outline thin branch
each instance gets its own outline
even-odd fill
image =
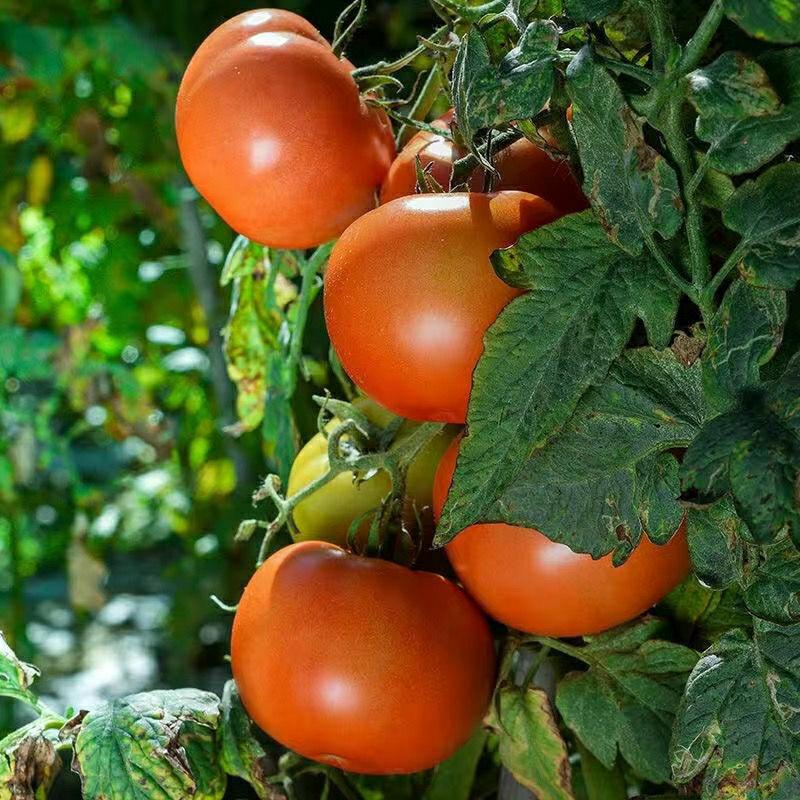
[[[724,16],[724,0],[714,0],[699,25],[695,33],[686,45],[678,65],[679,74],[684,75],[696,68],[717,30]]]

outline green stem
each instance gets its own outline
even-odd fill
[[[594,662],[586,656],[583,648],[571,645],[559,639],[543,636],[528,636],[522,641],[527,642],[536,642],[551,649],[574,658],[590,665]]]
[[[707,49],[721,22],[724,17],[724,0],[714,0],[701,21],[695,33],[686,45],[678,65],[678,71],[680,75],[684,75],[696,68]]]
[[[550,646],[544,645],[539,650],[526,673],[521,685],[523,689],[527,689],[534,679],[540,668],[551,652]]]
[[[724,281],[733,269],[735,269],[743,257],[747,249],[747,244],[742,239],[740,241],[714,276],[704,291],[711,302]]]
[[[437,62],[430,70],[407,116],[411,120],[424,120],[439,96],[442,85],[442,78],[440,66]],[[415,129],[410,124],[402,123],[397,136],[398,149],[402,147],[413,134]]]
[[[662,252],[655,241],[651,233],[643,228],[643,233],[647,247],[654,258],[662,269],[667,278],[683,293],[696,300],[697,296],[691,283],[684,279]]]
[[[641,82],[650,87],[656,85],[656,77],[650,69],[634,64],[600,56],[597,60],[608,69],[618,74],[623,74],[633,78]],[[574,58],[574,52],[570,55]]]
[[[668,63],[670,53],[675,44],[665,0],[642,0],[641,5],[646,14],[649,21],[651,37],[653,44],[653,63],[655,71],[659,73],[664,73]]]
[[[415,59],[424,54],[430,49],[428,43],[422,43],[413,50],[409,52],[392,62],[382,61],[354,69],[351,74],[356,81],[360,78],[378,75],[390,75],[410,65]],[[438,28],[428,39],[436,43],[441,35],[449,31],[449,26],[445,25]]]

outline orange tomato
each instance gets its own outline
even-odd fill
[[[376,193],[396,151],[387,115],[365,104],[352,77],[350,62],[337,58],[324,38],[303,18],[286,11],[266,9],[242,13],[224,23],[201,44],[187,68],[179,90],[176,109],[176,129],[182,160],[192,183],[231,227],[248,238],[274,247],[303,248],[314,246],[338,236],[353,220],[375,206]]]
[[[588,204],[572,174],[566,161],[553,158],[546,151],[523,137],[501,151],[495,158],[495,166],[501,175],[496,190],[520,190],[541,196],[566,214],[587,208]],[[381,202],[386,203],[398,197],[414,194],[417,186],[416,159],[434,180],[446,190],[449,186],[454,162],[464,155],[465,151],[445,136],[421,130],[408,143],[393,162],[381,188]],[[479,192],[484,189],[485,171],[477,168],[468,179],[469,190]],[[452,110],[432,123],[433,127],[449,132],[453,116]]]
[[[520,292],[497,278],[488,259],[494,250],[513,244],[521,234],[555,219],[560,213],[542,198],[519,192],[504,192],[495,194],[427,194],[399,198],[358,219],[338,240],[329,263],[324,286],[325,317],[331,341],[345,369],[365,393],[393,412],[407,418],[460,423],[465,419],[473,371],[483,349],[483,336],[504,306]]]
[[[683,521],[677,532],[665,545],[655,545],[645,535],[628,560],[618,568],[613,565],[610,555],[594,560],[590,555],[576,553],[565,545],[554,542],[537,530],[500,523],[473,524],[459,533],[446,547],[451,564],[467,591],[490,616],[509,626],[532,634],[566,637],[597,633],[636,618],[661,599],[687,576],[691,566]],[[457,439],[448,450],[440,463],[434,483],[434,512],[438,520],[450,487],[460,443]]]
[[[376,774],[406,773],[427,769],[451,755],[470,736],[487,709],[494,681],[495,653],[486,620],[472,601],[456,585],[433,573],[413,571],[390,562],[352,555],[332,543],[303,541],[280,550],[262,565],[245,589],[234,619],[231,654],[234,678],[248,715],[269,735],[303,756],[353,772]]]

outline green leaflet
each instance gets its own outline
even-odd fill
[[[655,638],[667,632],[664,624],[658,620],[645,618],[637,622],[588,639],[588,643],[580,649],[580,657],[590,665],[588,671],[570,673],[558,683],[556,705],[566,724],[576,734],[587,749],[608,769],[613,769],[618,751],[640,776],[659,783],[669,779],[668,745],[674,717],[687,676],[697,660],[697,654],[689,648]]]
[[[632,254],[641,253],[645,241],[655,233],[667,238],[673,236],[682,225],[683,207],[676,173],[662,155],[645,142],[641,123],[625,100],[620,89],[609,73],[593,59],[592,53],[587,45],[574,57],[567,70],[567,87],[573,106],[573,129],[584,174],[583,191],[590,200],[610,238]]]
[[[689,782],[703,771],[703,799],[720,800],[731,796],[726,787],[748,786],[756,797],[772,800],[788,800],[800,794],[798,763],[800,691],[796,662],[800,646],[800,625],[782,626],[756,621],[752,640],[744,631],[735,630],[725,634],[706,651],[693,669],[677,714],[671,750],[673,777],[680,783]]]

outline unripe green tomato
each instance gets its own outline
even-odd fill
[[[296,530],[292,533],[295,541],[320,540],[346,547],[350,524],[357,518],[379,507],[382,500],[392,489],[389,474],[381,470],[368,479],[355,484],[353,472],[342,472],[297,505],[292,512]],[[447,428],[428,443],[411,463],[408,469],[403,517],[409,526],[416,527],[415,506],[419,513],[426,533],[433,531],[432,504],[432,489],[434,476],[440,459],[457,433],[455,429]],[[288,485],[288,496],[295,494],[328,471],[328,440],[319,432],[308,441],[298,454],[291,468]],[[384,426],[392,419],[392,415],[382,407],[368,399],[358,399],[355,404],[373,423]],[[399,430],[395,442],[409,435],[420,423],[405,421]],[[369,528],[370,519],[368,515],[358,529],[363,535]],[[327,426],[328,433],[334,430],[340,421],[334,418]]]

